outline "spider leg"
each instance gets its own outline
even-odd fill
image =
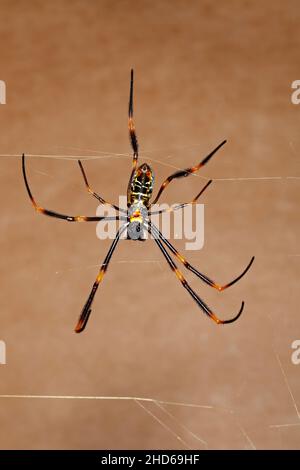
[[[138,159],[138,142],[134,124],[133,119],[133,96],[134,76],[134,72],[132,68],[131,70],[130,91],[129,102],[128,115],[128,119],[129,135],[132,148],[133,152],[132,170],[133,172],[136,168]]]
[[[107,204],[111,206],[117,211],[124,212],[122,213],[126,213],[128,212],[124,209],[122,209],[115,205],[105,200],[100,196],[96,193],[94,191],[90,186],[85,172],[81,161],[79,159],[78,162],[81,172],[83,176],[86,187],[89,193],[97,199],[103,204]]]
[[[209,161],[212,157],[226,142],[226,140],[224,140],[197,165],[186,169],[177,171],[169,176],[162,184],[152,204],[154,204],[157,202],[165,188],[166,188],[173,179],[175,179],[189,176],[191,174],[195,173]]]
[[[36,211],[45,215],[56,218],[66,220],[70,222],[92,222],[104,220],[128,220],[124,217],[115,216],[111,217],[101,216],[86,216],[80,215],[72,216],[63,214],[50,210],[44,208],[38,205],[33,196],[31,192],[27,178],[25,166],[25,156],[23,153],[22,158],[22,168],[24,180],[27,192],[32,203]]]
[[[193,200],[187,203],[183,203],[169,208],[168,209],[164,209],[152,212],[149,212],[150,215],[155,215],[167,212],[172,212],[177,210],[182,209],[188,205],[193,204],[195,204],[199,198],[202,194],[212,182],[212,180],[209,180],[208,182],[201,190]]]
[[[223,320],[219,319],[216,315],[202,300],[190,286],[179,269],[178,269],[176,265],[164,247],[162,243],[159,238],[155,237],[154,236],[154,240],[163,254],[172,271],[174,272],[179,280],[183,286],[189,293],[195,301],[205,314],[209,316],[215,323],[220,324],[224,324],[231,323],[237,320],[241,314],[243,310],[244,306],[244,302],[242,302],[240,309],[237,315],[232,318],[227,320]],[[150,235],[152,232],[150,227],[146,227]]]
[[[127,190],[127,195],[128,207],[129,203],[131,188],[131,182],[136,170],[138,159],[138,142],[134,124],[133,119],[133,91],[134,77],[134,73],[133,69],[131,69],[130,92],[129,98],[128,117],[129,136],[132,149],[133,150],[132,169],[129,180]]]
[[[251,259],[248,265],[240,275],[230,282],[224,285],[217,284],[216,282],[212,280],[202,273],[200,272],[187,261],[184,256],[180,254],[176,248],[165,238],[156,226],[149,221],[148,223],[152,230],[154,234],[158,238],[165,244],[176,257],[188,270],[192,272],[204,282],[219,291],[223,291],[237,282],[245,275],[250,268],[255,258],[254,255]]]
[[[75,332],[78,333],[82,332],[85,328],[91,313],[91,306],[100,283],[103,279],[108,267],[109,262],[123,232],[128,225],[128,223],[122,225],[118,231],[114,240],[103,262],[93,286],[89,296],[85,304],[80,316],[77,324],[75,328]]]

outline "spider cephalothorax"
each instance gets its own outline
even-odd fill
[[[144,240],[143,234],[145,225],[149,220],[148,215],[148,211],[143,201],[139,200],[130,205],[128,209],[128,219],[129,223],[127,229],[127,238],[134,240]]]
[[[79,215],[73,216],[63,214],[46,209],[38,205],[32,195],[27,179],[25,167],[25,154],[22,158],[22,170],[27,191],[35,210],[39,213],[71,222],[92,222],[106,220],[120,220],[125,222],[118,231],[102,264],[87,300],[83,308],[75,329],[77,333],[83,331],[88,321],[91,311],[91,306],[98,288],[106,272],[110,260],[123,232],[127,229],[127,237],[134,240],[143,239],[142,235],[145,230],[151,235],[165,258],[169,266],[183,286],[205,314],[218,324],[231,323],[238,319],[242,312],[244,305],[244,301],[235,316],[227,320],[222,320],[211,310],[191,287],[171,257],[170,252],[186,268],[208,285],[219,291],[223,291],[234,284],[243,277],[253,263],[253,256],[245,270],[232,281],[224,285],[218,284],[192,266],[163,235],[151,220],[151,215],[179,210],[190,204],[194,204],[212,181],[210,179],[192,201],[173,206],[169,209],[164,209],[156,211],[151,211],[151,206],[157,202],[165,189],[172,180],[188,176],[196,172],[207,163],[216,152],[224,145],[226,141],[222,142],[202,160],[195,166],[177,171],[164,180],[154,200],[150,202],[153,190],[154,178],[152,168],[146,162],[137,168],[138,156],[138,142],[133,121],[133,69],[131,73],[128,121],[130,140],[133,151],[132,168],[127,191],[127,210],[120,208],[114,204],[108,202],[90,188],[82,163],[78,161],[87,189],[101,204],[108,204],[123,215],[109,216],[85,216]]]

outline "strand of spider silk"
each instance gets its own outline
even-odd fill
[[[218,407],[211,405],[203,405],[190,403],[171,401],[154,399],[154,398],[141,397],[127,396],[94,396],[66,395],[48,395],[6,394],[1,394],[0,399],[41,399],[74,400],[104,400],[111,401],[115,400],[126,401],[137,401],[144,402],[157,403],[174,406],[178,406],[195,408],[210,409],[218,409],[221,411],[231,411],[224,408]]]
[[[132,159],[131,155],[127,154],[117,154],[107,153],[103,152],[104,155],[89,156],[83,155],[65,155],[43,154],[28,154],[25,156],[32,158],[52,158],[52,159],[76,161],[79,159],[84,160],[92,160],[110,158],[121,158]],[[217,178],[210,178],[209,176],[197,175],[192,176],[207,180],[212,179],[215,181],[243,181],[276,180],[300,180],[300,176],[296,175],[288,176],[273,176],[251,177],[239,177]],[[146,158],[153,162],[159,163],[167,167],[178,170],[182,170],[183,168],[174,165],[168,164],[161,160],[150,158],[141,154],[139,158]],[[0,158],[5,157],[20,158],[20,154],[0,154]]]

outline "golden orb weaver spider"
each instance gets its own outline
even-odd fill
[[[162,234],[159,230],[151,221],[151,215],[181,209],[189,204],[194,204],[211,183],[211,179],[191,202],[180,204],[169,209],[159,210],[155,212],[150,211],[151,206],[157,202],[165,189],[173,179],[186,177],[196,172],[207,163],[218,150],[225,144],[226,140],[222,142],[198,164],[186,169],[177,171],[169,176],[162,184],[154,200],[150,203],[154,182],[154,176],[151,167],[145,163],[137,167],[139,150],[137,137],[133,120],[133,70],[131,70],[128,122],[130,140],[133,153],[132,168],[127,191],[127,211],[105,200],[90,188],[82,163],[79,159],[78,162],[87,190],[93,196],[102,204],[107,204],[111,206],[117,211],[124,214],[115,216],[72,216],[63,214],[46,209],[37,204],[31,192],[28,182],[25,167],[25,154],[22,155],[22,168],[25,185],[30,199],[35,209],[39,213],[71,222],[92,222],[106,220],[121,220],[125,222],[119,229],[101,266],[89,296],[83,308],[75,329],[76,334],[82,332],[86,327],[91,311],[92,302],[99,286],[107,270],[110,260],[123,232],[127,229],[127,238],[134,240],[141,240],[143,230],[147,230],[153,238],[166,260],[169,266],[183,286],[189,293],[203,312],[218,324],[232,323],[238,319],[244,309],[244,302],[242,302],[239,312],[232,318],[225,320],[219,319],[214,312],[210,309],[190,286],[170,255],[167,249],[190,271],[200,278],[203,282],[216,289],[222,291],[231,286],[241,279],[251,267],[255,257],[252,257],[249,263],[242,273],[232,281],[224,285],[218,284],[192,266]]]

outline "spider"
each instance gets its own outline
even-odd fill
[[[151,235],[165,258],[169,266],[183,286],[188,292],[203,312],[217,324],[227,324],[236,321],[240,316],[244,307],[244,301],[235,317],[224,320],[220,319],[204,302],[190,286],[170,255],[169,250],[186,269],[192,272],[205,283],[218,291],[222,291],[233,285],[243,277],[250,268],[254,260],[253,256],[248,265],[240,275],[230,282],[224,285],[218,284],[192,266],[187,260],[163,235],[151,221],[151,215],[181,209],[190,204],[194,204],[213,181],[209,180],[192,201],[174,206],[168,209],[164,209],[153,212],[150,207],[157,202],[165,189],[173,180],[188,176],[195,173],[208,162],[219,149],[225,144],[226,140],[222,142],[195,166],[175,172],[168,176],[162,184],[154,200],[150,202],[152,196],[154,183],[154,175],[150,166],[146,163],[138,166],[139,147],[133,119],[133,93],[134,73],[131,69],[128,117],[129,136],[133,153],[132,166],[127,192],[127,211],[105,200],[94,191],[90,186],[82,164],[79,159],[78,162],[87,190],[93,196],[102,204],[107,204],[113,207],[121,215],[111,216],[72,216],[63,214],[46,209],[36,203],[28,183],[25,167],[25,154],[22,155],[22,171],[27,192],[35,210],[39,213],[71,222],[93,222],[105,220],[120,220],[125,222],[117,232],[102,264],[87,300],[83,308],[75,329],[76,334],[82,332],[86,327],[91,311],[92,304],[99,285],[102,281],[107,270],[110,260],[123,232],[127,229],[127,238],[134,240],[144,240],[143,235],[145,229]]]

